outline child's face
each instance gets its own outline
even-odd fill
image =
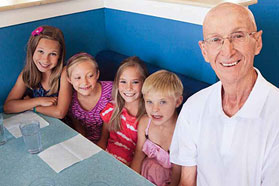
[[[33,55],[33,60],[35,64],[39,71],[43,73],[46,72],[50,72],[57,64],[59,59],[60,53],[60,46],[58,41],[42,38],[39,42],[37,46]]]
[[[174,115],[176,109],[180,104],[180,99],[178,99],[173,96],[168,96],[168,95],[157,92],[150,92],[144,95],[145,105],[146,111],[149,117],[151,118],[153,123],[157,125],[161,125],[171,120]]]
[[[127,103],[131,103],[140,99],[141,94],[141,90],[143,82],[141,76],[141,74],[137,68],[138,67],[127,67],[122,73],[119,80],[118,85],[119,92],[122,97],[125,101]]]
[[[70,74],[69,82],[73,85],[74,89],[80,94],[86,96],[88,96],[92,93],[94,93],[94,90],[96,86],[98,78],[99,78],[99,74],[94,65],[91,61],[84,61],[82,62],[77,64],[73,66],[72,67]]]

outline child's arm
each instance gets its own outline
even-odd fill
[[[58,98],[57,103],[56,105],[46,106],[48,107],[42,106],[40,106],[36,107],[36,111],[49,116],[61,119],[65,117],[68,111],[69,106],[71,102],[72,94],[72,87],[70,83],[67,80],[66,68],[64,67],[63,71],[61,75],[60,82],[60,86]]]
[[[181,173],[181,167],[180,165],[172,164],[172,170],[171,183],[168,185],[173,186],[177,186],[179,184]]]
[[[145,135],[145,130],[147,126],[149,118],[145,115],[140,120],[138,127],[138,135],[137,144],[134,157],[131,164],[131,168],[136,171],[136,172],[140,174],[141,173],[141,169],[142,163],[144,159],[146,156],[144,152],[142,150],[145,140],[146,140]]]
[[[108,140],[109,136],[109,130],[108,128],[109,124],[107,123],[103,123],[101,138],[100,139],[97,143],[97,145],[103,149],[104,150],[106,150]]]
[[[18,77],[16,82],[14,86],[10,92],[4,104],[4,112],[7,113],[15,113],[22,112],[27,110],[31,110],[34,108],[32,107],[41,106],[48,106],[52,105],[56,103],[57,98],[53,97],[43,97],[27,99],[22,99],[23,96],[27,88],[22,78],[22,72],[21,72]]]
[[[181,175],[180,186],[196,186],[196,181],[197,171],[197,167],[195,166],[183,166],[181,170]]]

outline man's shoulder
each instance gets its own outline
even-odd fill
[[[274,102],[278,103],[279,101],[279,89],[271,83],[265,79],[263,77],[263,81],[261,83],[261,89],[264,89],[269,90],[268,95],[269,93],[269,98],[273,100]]]
[[[266,86],[270,87],[270,89],[271,93],[277,95],[275,94],[279,95],[279,91],[278,87],[277,87],[270,83],[271,82],[266,81]]]

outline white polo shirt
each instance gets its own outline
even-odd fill
[[[234,116],[230,118],[224,114],[222,107],[221,92],[221,82],[218,82],[211,86],[197,93],[188,99],[181,110],[173,137],[170,152],[170,159],[172,163],[184,166],[193,166],[197,165],[197,186],[279,186],[279,90],[264,79],[257,69],[258,76],[256,82],[247,100],[243,106]]]

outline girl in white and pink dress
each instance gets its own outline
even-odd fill
[[[147,115],[143,116],[139,122],[138,131],[138,139],[135,156],[130,167],[136,171],[153,183],[159,186],[172,185],[178,185],[180,176],[180,167],[170,164],[169,149],[177,118],[176,108],[179,107],[183,99],[182,94],[183,90],[183,86],[179,78],[174,73],[164,70],[160,70],[149,76],[145,81],[142,88],[142,93],[144,97]]]

